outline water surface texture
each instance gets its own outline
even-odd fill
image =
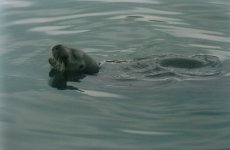
[[[203,1],[195,0],[77,0],[0,0],[0,150],[7,150],[186,150],[230,150],[230,47],[230,0],[209,0]],[[60,90],[49,86],[49,78],[50,66],[48,62],[50,47],[58,43],[81,49],[103,64],[101,70],[97,75],[84,77],[80,82],[67,82],[68,88]],[[125,60],[125,63],[106,63],[105,60]]]

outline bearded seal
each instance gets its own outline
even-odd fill
[[[59,44],[52,47],[51,50],[52,55],[48,60],[51,66],[57,70],[57,71],[64,72],[74,72],[86,74],[94,74],[99,72],[100,67],[98,63],[92,58],[87,54],[81,50],[67,47],[63,45]]]

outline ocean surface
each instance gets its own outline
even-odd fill
[[[0,0],[0,150],[230,150],[230,0],[224,0],[135,0]],[[67,82],[68,88],[60,90],[49,85],[51,67],[48,62],[50,55],[49,49],[56,44],[63,44],[70,47],[81,49],[103,64],[99,73],[95,75],[88,75],[79,82]],[[180,57],[180,66],[185,58],[198,60],[206,65],[196,68],[183,66],[179,69],[171,63],[175,59],[169,59],[160,63],[169,72],[162,72],[153,67],[152,63],[156,63],[160,59]],[[132,63],[102,63],[107,60],[132,60]]]

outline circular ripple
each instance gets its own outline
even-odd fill
[[[161,66],[166,67],[180,68],[184,68],[191,69],[203,67],[205,63],[204,61],[188,58],[165,58],[167,59],[162,59],[159,63]]]
[[[221,73],[220,69],[221,63],[218,57],[210,55],[194,55],[190,57],[178,56],[166,56],[168,55],[161,57],[160,56],[157,62],[161,67],[161,68],[177,74],[181,76],[185,76],[186,75],[191,77],[194,76],[213,76],[217,75]]]
[[[162,55],[160,56],[153,56],[145,58],[137,59],[119,64],[120,68],[121,66],[120,74],[116,75],[117,79],[136,80],[153,80],[173,78],[189,78],[189,79],[197,77],[205,77],[216,76],[220,74],[221,72],[220,68],[221,64],[221,63],[218,57],[210,55],[194,55],[189,57],[185,56],[173,55]]]

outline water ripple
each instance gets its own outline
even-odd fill
[[[221,50],[222,48],[220,46],[208,45],[194,44],[189,44],[189,46],[200,48],[213,49],[217,49]]]
[[[157,22],[161,22],[170,24],[185,25],[190,25],[188,24],[183,22],[183,20],[170,17],[171,18],[167,17],[152,15],[132,15],[128,16],[124,15],[120,15],[120,16],[111,17],[110,19],[131,19],[131,18],[136,20],[137,21],[144,21],[148,22],[150,21]]]
[[[98,76],[108,79],[114,79],[117,81],[132,81],[133,83],[136,81],[145,81],[150,82],[175,80],[179,81],[186,80],[198,80],[202,79],[202,80],[214,78],[222,75],[221,62],[218,57],[209,55],[196,55],[188,57],[184,56],[170,54],[168,55],[152,56],[129,61],[120,63],[102,63],[102,69]]]
[[[134,130],[126,129],[122,129],[122,132],[131,134],[144,135],[170,135],[174,134],[170,132],[166,132],[152,131],[148,131]]]
[[[81,1],[88,1],[95,2],[93,1],[97,2],[101,2],[116,3],[140,3],[153,4],[157,4],[161,3],[157,0],[140,0],[142,1],[136,0],[78,0]]]
[[[161,30],[159,31],[165,32],[173,36],[178,37],[192,38],[196,39],[211,40],[211,41],[224,42],[228,43],[230,42],[230,38],[225,36],[224,35],[224,34],[219,32],[213,31],[204,30],[200,29],[188,28],[175,26],[163,25],[153,25],[159,28],[155,30]]]
[[[107,97],[113,98],[117,98],[122,99],[126,98],[124,96],[112,93],[99,91],[91,90],[83,90],[83,92],[82,93],[90,96],[97,97],[106,97],[109,98]]]
[[[119,15],[120,14],[132,15],[136,13],[153,14],[158,14],[167,15],[171,14],[172,15],[177,15],[182,13],[176,12],[162,11],[153,9],[139,8],[134,8],[136,9],[125,10],[104,12],[100,12],[88,13],[82,14],[66,15],[55,17],[50,17],[32,18],[22,19],[11,22],[10,26],[11,25],[18,25],[29,24],[42,23],[46,23],[65,20],[71,19],[74,19],[88,17],[105,16]],[[174,20],[178,20],[176,19],[171,19]],[[156,19],[156,16],[155,18],[152,19]],[[166,19],[169,20],[169,19],[170,18]]]
[[[5,0],[0,0],[1,5],[5,8],[19,8],[28,7],[32,5],[33,3],[28,1],[16,0],[7,0],[9,1]]]
[[[62,30],[64,29],[72,27],[70,26],[39,26],[41,27],[37,27],[30,29],[29,30],[29,31],[36,32],[43,32],[49,35],[57,35],[72,34],[81,33],[89,31],[90,30],[74,30],[76,31],[72,30],[74,31],[68,30]]]

